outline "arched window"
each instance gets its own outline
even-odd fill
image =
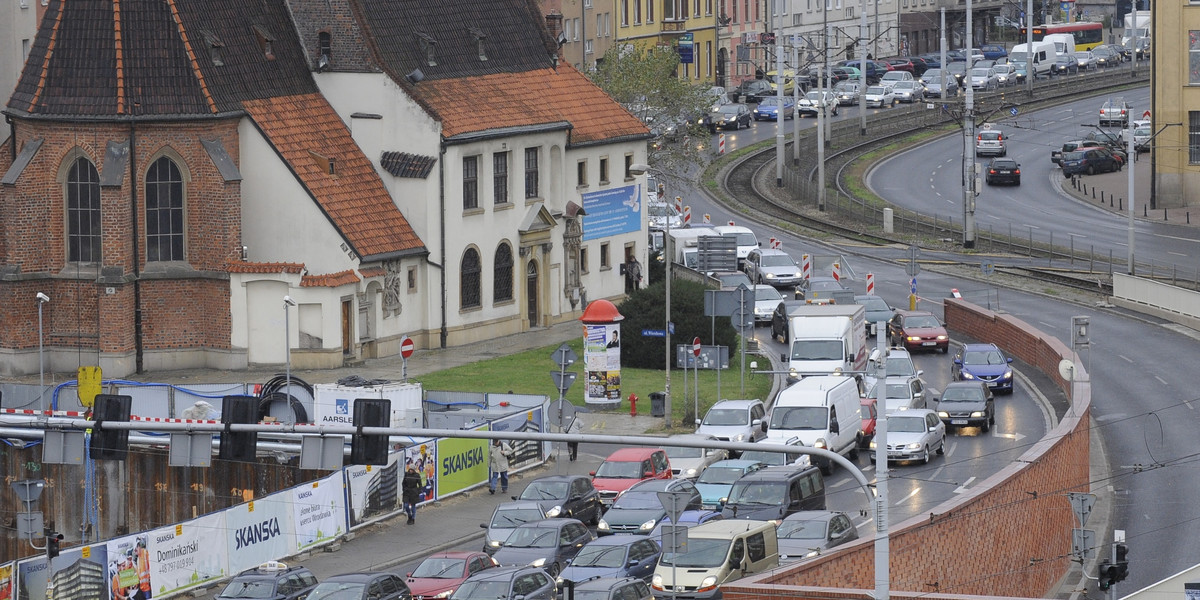
[[[511,246],[507,243],[501,243],[496,250],[494,268],[494,302],[504,302],[513,300],[513,258]]]
[[[481,263],[478,251],[473,248],[468,248],[463,257],[460,272],[460,306],[464,309],[481,307]]]
[[[79,157],[69,169],[66,181],[68,262],[97,263],[101,261],[101,234],[100,189],[98,172],[88,159]]]
[[[166,157],[162,157],[153,162],[145,177],[146,261],[184,261],[184,213],[183,204],[184,188],[181,173],[175,162]]]

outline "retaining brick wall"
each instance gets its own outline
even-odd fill
[[[1088,492],[1090,388],[1087,383],[1075,383],[1075,410],[1007,467],[959,497],[935,507],[928,515],[890,525],[889,558],[891,597],[958,598],[973,595],[1043,598],[1070,568],[1071,530],[1076,520],[1065,496],[1067,492]],[[874,586],[874,533],[832,555],[746,579],[722,588],[726,600],[776,599],[787,600],[845,598],[870,599]],[[1065,344],[1008,315],[1001,315],[959,299],[945,300],[945,318],[948,329],[999,344],[1005,351],[1045,373],[1070,396],[1069,384],[1058,375],[1059,360],[1073,357]]]

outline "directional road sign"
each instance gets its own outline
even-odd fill
[[[578,356],[574,352],[567,343],[563,343],[552,353],[552,358],[556,364],[565,369],[578,360]]]

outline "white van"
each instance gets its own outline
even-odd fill
[[[668,595],[677,600],[704,600],[721,597],[720,586],[746,576],[774,568],[779,565],[777,530],[774,522],[737,519],[710,521],[687,530],[686,553],[662,553],[650,584],[657,597]]]
[[[749,252],[760,247],[759,242],[753,232],[748,228],[743,226],[729,225],[720,225],[713,228],[722,236],[736,239],[737,251],[738,268],[741,268]]]
[[[861,392],[858,380],[852,376],[838,375],[807,376],[779,393],[771,410],[765,442],[787,444],[796,439],[806,446],[825,449],[848,457],[852,460],[857,459],[859,443],[862,437]],[[813,457],[813,461],[826,476],[833,472],[833,460]]]
[[[1008,55],[1009,62],[1019,68],[1028,61],[1030,63],[1025,70],[1029,77],[1049,77],[1057,57],[1057,51],[1053,42],[1043,40],[1038,42],[1033,42],[1031,51],[1029,45],[1024,43],[1015,45]]]
[[[1057,55],[1061,55],[1068,54],[1073,55],[1075,52],[1075,38],[1071,33],[1065,34],[1049,34],[1044,36],[1043,41],[1050,42],[1054,44]]]

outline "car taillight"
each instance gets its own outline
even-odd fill
[[[1020,174],[1020,170],[1019,169],[1015,169],[1014,172],[1014,174]]]
[[[997,171],[994,169],[989,169],[989,174],[996,174]]]

